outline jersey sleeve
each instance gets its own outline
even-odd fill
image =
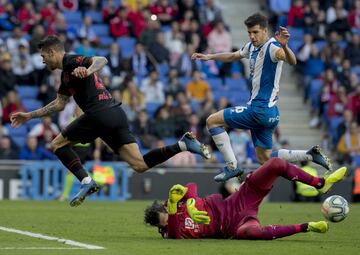
[[[247,43],[239,50],[239,55],[240,53],[241,57],[249,59],[250,55],[250,51],[251,43],[249,42]]]
[[[187,201],[187,199],[192,198],[198,198],[197,187],[198,186],[194,183],[189,183],[185,186],[189,189],[188,190],[185,195],[184,197],[184,201]]]
[[[66,55],[64,59],[64,65],[63,69],[72,71],[74,69],[80,66],[82,66],[88,68],[92,63],[92,57],[88,57],[79,55]]]
[[[269,52],[271,59],[273,62],[277,62],[279,61],[276,57],[276,53],[280,48],[281,50],[281,46],[278,42],[274,42],[270,44]]]

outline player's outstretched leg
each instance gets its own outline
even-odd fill
[[[83,201],[84,201],[86,197],[98,191],[99,189],[99,187],[92,178],[90,182],[86,184],[82,184],[80,190],[74,197],[71,201],[70,204],[73,208],[74,207],[81,205]]]
[[[238,239],[263,240],[270,240],[284,237],[293,235],[298,233],[307,232],[326,233],[329,228],[327,222],[323,221],[305,223],[301,224],[285,225],[274,225],[262,226],[255,220],[250,220],[238,228],[235,234],[235,238]]]
[[[295,162],[306,161],[308,160],[313,162],[322,166],[328,170],[332,171],[332,165],[331,161],[322,151],[319,145],[318,145],[311,147],[308,151],[302,150],[291,150],[281,149],[277,151],[273,151],[271,155],[271,157],[278,157],[285,160],[289,162]]]
[[[199,142],[193,134],[192,132],[186,132],[178,142],[180,147],[182,151],[189,151],[193,153],[201,155],[202,157],[206,159],[210,159],[211,157],[209,150],[206,145]]]

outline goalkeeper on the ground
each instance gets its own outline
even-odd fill
[[[259,206],[263,199],[270,191],[276,179],[281,176],[291,181],[296,180],[314,187],[318,189],[320,193],[326,193],[334,183],[341,181],[344,177],[346,173],[346,168],[342,167],[325,178],[318,178],[307,173],[298,167],[278,158],[273,158],[258,169],[248,175],[244,183],[240,186],[239,190],[224,200],[220,194],[215,194],[202,198],[198,197],[197,192],[197,187],[195,183],[190,183],[185,186],[179,184],[175,185],[170,189],[168,199],[163,205],[155,202],[145,210],[145,222],[158,228],[163,237],[170,238],[224,238],[247,239],[258,239],[269,240],[292,235],[297,233],[310,231],[324,233],[328,230],[328,225],[326,221],[310,222],[301,224],[261,226],[257,217]]]

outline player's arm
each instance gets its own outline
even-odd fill
[[[290,37],[290,33],[288,31],[285,27],[280,27],[280,31],[276,32],[275,37],[276,39],[280,44],[282,48],[278,49],[276,52],[275,56],[277,60],[285,61],[291,65],[296,65],[297,62],[296,57],[292,50],[288,47],[288,41]]]
[[[57,98],[45,106],[37,110],[30,112],[24,113],[26,112],[19,112],[12,114],[11,118],[11,123],[14,128],[18,127],[29,120],[33,118],[40,118],[49,115],[53,114],[51,113],[62,111],[69,100],[69,96],[64,95],[57,93]]]
[[[190,183],[186,184],[187,191],[184,197],[185,201],[186,200],[190,198],[198,198],[197,185],[194,183]]]
[[[91,65],[88,67],[87,68],[85,63],[84,65],[86,66],[80,66],[74,69],[72,73],[75,77],[81,78],[85,78],[98,71],[102,69],[108,62],[108,61],[105,57],[99,56],[95,56],[90,58],[91,60]]]
[[[240,51],[235,51],[237,52],[231,52],[221,53],[209,54],[195,53],[191,56],[193,60],[198,59],[205,61],[210,60],[212,60],[224,62],[233,62],[242,59],[243,57],[240,53]]]

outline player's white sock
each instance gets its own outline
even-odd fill
[[[223,128],[219,127],[214,127],[216,128],[210,128],[209,131],[210,135],[211,134],[212,138],[220,152],[223,154],[226,164],[229,169],[235,169],[237,166],[237,161],[231,146],[229,135],[227,133]]]
[[[90,176],[86,176],[88,177],[83,178],[81,182],[81,184],[89,184],[91,182],[92,178]]]
[[[278,157],[285,160],[289,162],[296,162],[303,161],[312,160],[312,156],[306,153],[308,152],[304,150],[292,150],[280,149],[280,150],[272,152],[271,157]]]

